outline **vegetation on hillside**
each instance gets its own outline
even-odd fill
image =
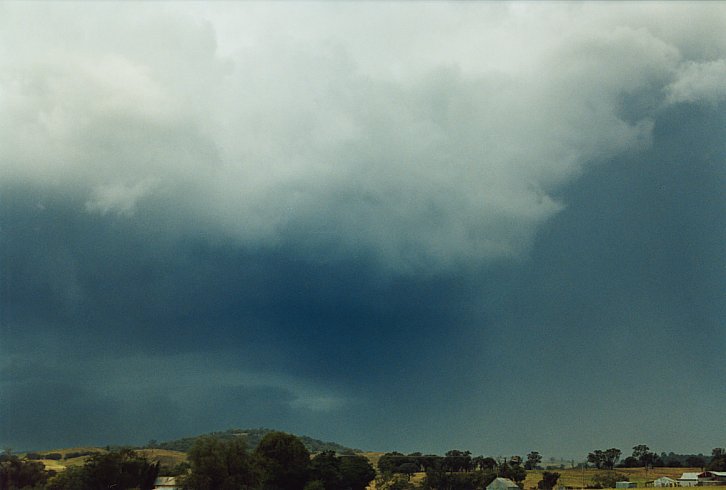
[[[291,490],[363,490],[375,478],[375,472],[369,461],[362,455],[337,455],[332,451],[324,451],[312,458],[300,439],[292,435],[280,432],[269,432],[262,439],[253,452],[248,452],[241,438],[226,440],[212,437],[200,437],[189,450],[190,472],[180,480],[186,490],[238,489]]]
[[[236,439],[242,439],[248,448],[253,449],[257,447],[260,442],[266,435],[275,431],[271,429],[261,428],[255,429],[230,429],[225,431],[215,432],[199,436],[183,438],[165,442],[150,441],[146,448],[155,448],[173,450],[177,451],[188,452],[198,439],[211,437],[223,441],[228,441]],[[302,443],[309,452],[314,453],[325,451],[333,451],[339,454],[351,454],[360,453],[360,450],[349,448],[333,442],[326,442],[306,436],[296,436]]]

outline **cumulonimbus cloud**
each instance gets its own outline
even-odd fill
[[[190,233],[212,233],[250,246],[292,241],[301,255],[339,257],[364,252],[392,270],[417,270],[517,256],[525,253],[539,227],[566,205],[555,198],[558,189],[575,179],[587,166],[647,145],[659,109],[671,103],[723,99],[724,34],[714,30],[710,53],[690,41],[704,32],[702,24],[725,16],[723,6],[711,6],[712,15],[683,28],[684,6],[608,7],[606,15],[593,6],[500,4],[492,6],[367,6],[361,16],[360,6],[261,7],[192,6],[175,12],[165,6],[98,6],[80,11],[75,3],[57,6],[5,5],[2,24],[4,49],[0,85],[0,174],[6,182],[64,187],[83,196],[84,211],[133,219],[163,200],[189,219],[170,219]],[[399,29],[413,9],[426,32]],[[363,31],[379,22],[378,39],[365,43]],[[39,28],[32,39],[20,28],[30,22]],[[674,34],[662,27],[671,24],[680,26]],[[381,38],[392,48],[380,53]]]

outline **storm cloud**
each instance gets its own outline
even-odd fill
[[[704,451],[721,444],[708,429],[719,421],[710,408],[723,402],[724,313],[725,168],[726,8],[716,3],[257,4],[161,4],[0,4],[0,156],[2,295],[1,441],[15,447],[143,442],[238,426],[272,426],[372,449],[443,451],[456,446],[483,452],[541,451],[559,455],[645,442],[658,449]],[[53,412],[63,405],[92,424],[73,424]],[[699,414],[697,425],[670,430],[686,413]],[[684,401],[691,389],[711,391],[695,404]],[[658,405],[650,417],[627,403],[646,403]]]

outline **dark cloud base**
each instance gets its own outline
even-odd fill
[[[325,261],[299,253],[294,232],[274,247],[242,247],[231,241],[177,231],[171,223],[184,219],[163,206],[139,210],[135,216],[99,216],[84,212],[85,195],[77,190],[2,185],[1,241],[3,367],[0,439],[6,445],[23,448],[142,442],[239,426],[279,427],[369,449],[440,451],[458,447],[491,454],[536,450],[557,454],[579,454],[594,447],[621,446],[644,442],[659,450],[705,451],[719,444],[711,430],[720,423],[719,410],[709,410],[723,403],[725,335],[723,292],[726,288],[725,114],[722,107],[676,106],[658,117],[651,148],[595,166],[557,196],[568,206],[542,229],[528,258],[416,275],[384,275],[362,254]],[[200,355],[205,365],[226,370],[273,373],[287,379],[308,380],[348,400],[340,408],[320,413],[295,404],[294,381],[291,386],[199,383],[197,395],[182,401],[168,394],[167,380],[149,374],[151,391],[132,399],[119,395],[137,380],[118,369],[79,376],[77,370],[100,366],[110,360],[172,358],[179,355]],[[179,365],[179,373],[192,372],[203,366]]]

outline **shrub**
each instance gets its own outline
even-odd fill
[[[598,473],[591,479],[592,483],[592,488],[615,488],[616,482],[621,481],[629,481],[628,475],[621,474],[614,472],[606,472],[602,473]]]

